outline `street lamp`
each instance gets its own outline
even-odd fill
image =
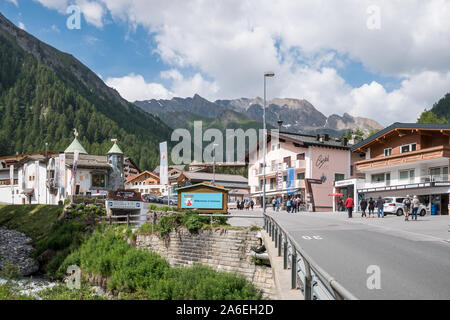
[[[212,185],[216,186],[215,185],[215,163],[216,153],[216,149],[215,149],[217,145],[219,144],[215,143],[213,145],[213,154],[214,152],[213,157],[213,178]]]
[[[263,119],[263,135],[264,139],[263,144],[263,213],[266,213],[266,146],[267,142],[266,129],[266,80],[267,77],[273,77],[275,76],[274,72],[265,72],[264,75],[264,98]]]

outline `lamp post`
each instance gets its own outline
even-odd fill
[[[264,139],[263,144],[263,213],[266,213],[266,146],[267,142],[266,125],[266,78],[269,77],[273,77],[275,76],[274,72],[265,72],[264,75],[264,98],[263,119],[263,135]]]
[[[215,166],[216,150],[216,146],[218,146],[218,144],[214,143],[213,146],[213,154],[214,152],[213,157],[213,178],[212,185],[216,186],[215,185]]]

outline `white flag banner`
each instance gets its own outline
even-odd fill
[[[10,185],[13,186],[14,184],[14,165],[10,165]]]
[[[160,144],[160,184],[163,185],[168,185],[168,163],[167,142],[163,142],[161,143]]]
[[[35,171],[34,182],[35,196],[39,204],[40,199],[40,195],[39,180],[39,161],[35,161]]]
[[[58,180],[59,187],[61,188],[61,192],[64,196],[64,192],[62,191],[65,187],[66,182],[65,161],[65,154],[60,154],[59,157],[59,171],[60,169]]]
[[[76,194],[75,193],[76,176],[77,166],[79,156],[79,152],[77,149],[74,153],[74,157],[73,164],[72,173],[70,183],[70,185],[72,189],[72,195]]]

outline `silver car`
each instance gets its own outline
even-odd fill
[[[406,197],[385,197],[384,199],[383,197],[384,203],[384,213],[387,214],[395,214],[398,216],[402,216],[404,213],[404,207],[403,202],[405,198]],[[425,216],[427,213],[427,209],[425,205],[421,204],[419,205],[418,214],[421,216]],[[412,199],[411,197],[411,201],[412,203]]]

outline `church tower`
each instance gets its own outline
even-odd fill
[[[112,171],[108,179],[109,183],[110,190],[116,190],[124,188],[124,155],[123,153],[117,144],[117,139],[111,139],[114,143],[114,144],[107,154],[107,160],[108,164],[112,167]]]

